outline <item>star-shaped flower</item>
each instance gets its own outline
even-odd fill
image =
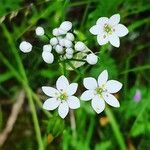
[[[120,107],[120,105],[117,99],[112,94],[117,92],[122,88],[122,84],[119,82],[115,80],[108,80],[108,74],[107,70],[105,70],[99,75],[98,80],[97,82],[96,79],[91,77],[85,78],[83,82],[84,85],[87,90],[81,95],[81,100],[87,101],[92,99],[92,100],[91,104],[93,108],[98,114],[102,112],[105,108],[105,102],[110,105],[114,107]]]
[[[99,45],[103,45],[109,42],[114,46],[117,47],[121,46],[120,45],[120,41],[119,37],[122,37],[128,34],[128,30],[124,25],[119,23],[120,21],[120,15],[118,14],[116,14],[110,17],[111,18],[103,17],[102,17],[97,20],[96,25],[95,25],[90,28],[90,32],[95,35],[97,35],[97,40],[99,44]]]
[[[72,96],[76,93],[78,85],[77,83],[73,83],[69,84],[68,79],[64,76],[63,75],[59,77],[56,83],[56,89],[52,87],[47,86],[43,86],[42,89],[44,93],[48,96],[50,96],[50,98],[45,101],[43,105],[43,108],[47,110],[53,110],[57,108],[58,106],[58,112],[61,118],[65,118],[69,111],[69,108],[74,109],[76,109],[80,107],[80,103],[79,99],[75,96]]]

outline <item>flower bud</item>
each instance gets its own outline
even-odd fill
[[[69,21],[65,21],[61,23],[60,28],[60,29],[64,30],[68,32],[72,27],[72,23]]]
[[[56,45],[55,50],[58,54],[62,54],[63,52],[63,47],[59,45]]]
[[[32,50],[32,46],[29,42],[23,41],[22,41],[19,46],[19,48],[22,52],[27,53],[31,51]]]
[[[75,50],[77,51],[81,51],[85,50],[86,47],[84,43],[79,41],[79,43],[78,41],[75,45]]]
[[[68,32],[60,28],[58,28],[59,35],[63,35],[67,33]]]
[[[53,29],[52,34],[55,36],[59,36],[60,34],[58,28],[54,28],[56,29]]]
[[[74,55],[70,54],[66,53],[65,55],[67,59],[71,59],[73,56]]]
[[[88,54],[86,58],[86,60],[89,64],[93,65],[97,63],[98,61],[98,57],[93,53],[89,54]]]
[[[65,39],[64,42],[65,47],[68,48],[72,47],[72,42],[69,40]]]
[[[46,51],[51,52],[52,50],[52,46],[49,44],[43,46],[43,51]]]
[[[73,34],[71,33],[67,33],[66,35],[66,39],[71,41],[75,41],[73,40],[75,39]]]
[[[54,37],[50,39],[50,44],[53,46],[58,44],[58,42],[57,38]]]
[[[67,54],[72,55],[74,51],[73,50],[72,48],[67,48],[66,51]]]
[[[45,51],[42,52],[42,57],[45,62],[49,64],[52,64],[54,60],[54,56],[51,52]]]
[[[37,27],[35,31],[37,36],[43,36],[44,34],[44,29],[41,27]]]

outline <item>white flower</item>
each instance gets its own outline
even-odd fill
[[[74,41],[74,39],[75,39],[73,34],[71,33],[67,33],[66,35],[66,39],[71,40],[69,41]]]
[[[56,45],[55,50],[58,54],[62,54],[64,51],[62,46],[58,45]]]
[[[32,50],[32,46],[29,42],[23,41],[22,41],[19,46],[19,48],[22,52],[27,53],[31,51]]]
[[[42,57],[45,62],[49,64],[52,64],[54,60],[54,56],[51,52],[47,51],[43,51],[42,53]]]
[[[60,29],[57,28],[53,29],[52,34],[55,36],[59,36],[60,35],[59,30]]]
[[[99,45],[103,45],[109,42],[114,46],[117,47],[121,46],[120,45],[120,41],[119,37],[122,37],[128,34],[128,30],[123,24],[119,24],[120,20],[120,15],[118,14],[116,14],[110,17],[111,18],[103,17],[99,18],[94,26],[90,28],[90,32],[95,35],[97,35],[97,40],[99,44]]]
[[[59,44],[59,45],[63,47],[64,45],[65,47],[65,39],[64,39],[60,37],[58,38]]]
[[[51,52],[52,50],[52,46],[49,44],[43,46],[43,51],[46,51]]]
[[[43,92],[50,97],[50,98],[45,101],[43,105],[43,108],[47,110],[53,110],[57,108],[58,106],[58,112],[61,118],[65,118],[67,115],[69,111],[69,108],[74,109],[76,109],[80,107],[80,103],[79,99],[75,96],[72,96],[76,93],[78,85],[77,83],[71,83],[70,85],[66,77],[64,76],[60,76],[57,81],[56,84],[56,89],[52,87],[44,86],[42,88]]]
[[[67,48],[66,51],[67,54],[72,55],[74,51],[73,50],[72,48]]]
[[[102,112],[105,108],[105,102],[110,105],[114,107],[120,107],[120,105],[117,99],[111,94],[117,92],[122,88],[122,84],[119,82],[115,80],[108,80],[108,74],[107,70],[105,70],[99,75],[98,80],[97,82],[96,79],[91,77],[85,78],[83,82],[84,85],[87,90],[81,95],[81,99],[85,101],[91,100],[92,98],[91,104],[93,108],[98,114]]]
[[[85,50],[86,47],[84,43],[80,41],[76,43],[75,46],[75,50],[77,51],[81,51]]]
[[[43,36],[44,34],[44,29],[41,27],[37,27],[35,31],[37,36]]]
[[[66,53],[65,56],[68,60],[69,59],[73,58],[73,55],[71,54]]]
[[[59,35],[63,35],[67,33],[67,31],[60,28],[58,28]]]
[[[59,28],[67,32],[70,30],[71,30],[72,26],[72,23],[69,21],[65,21],[63,22],[62,22]]]
[[[69,40],[65,39],[64,42],[65,47],[68,48],[72,47],[72,42]]]
[[[93,53],[89,54],[88,54],[86,58],[86,60],[89,64],[93,65],[97,63],[98,61],[98,56],[97,56]]]
[[[54,37],[50,39],[50,44],[53,46],[58,44],[58,41],[56,37]]]

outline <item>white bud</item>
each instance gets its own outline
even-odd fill
[[[72,48],[67,48],[66,51],[67,54],[72,55],[74,51],[73,50]]]
[[[68,32],[60,28],[58,28],[59,35],[63,35],[67,33]]]
[[[52,50],[52,46],[49,44],[43,46],[43,51],[46,51],[51,52]]]
[[[88,54],[86,58],[86,60],[89,64],[93,65],[97,63],[98,61],[98,56],[97,56],[93,53],[89,54]]]
[[[81,51],[85,50],[86,47],[84,43],[79,41],[79,43],[78,41],[75,45],[75,50],[77,51]]]
[[[60,34],[58,28],[54,28],[56,29],[53,29],[52,34],[55,36],[59,36]]]
[[[74,39],[75,39],[73,34],[71,33],[67,33],[66,35],[66,39],[71,40],[69,41],[74,41]]]
[[[65,21],[61,23],[60,28],[60,29],[64,30],[68,32],[72,27],[72,23],[69,21]]]
[[[29,42],[23,41],[22,41],[19,46],[19,48],[22,52],[27,53],[31,51],[32,50],[32,46]]]
[[[63,47],[64,45],[65,47],[65,40],[63,38],[59,38],[59,45]]]
[[[58,44],[58,42],[57,38],[54,37],[50,39],[50,44],[53,46]]]
[[[62,54],[63,52],[63,47],[59,45],[56,45],[55,50],[57,53]]]
[[[73,57],[72,53],[71,55],[67,53],[65,55],[67,59],[69,59],[73,58]]]
[[[37,27],[35,31],[37,36],[43,36],[44,35],[44,31],[43,27]]]
[[[42,52],[42,57],[45,62],[49,64],[52,64],[54,60],[54,56],[51,52],[45,51]]]
[[[72,47],[72,42],[69,40],[65,39],[64,42],[65,47],[68,48]]]

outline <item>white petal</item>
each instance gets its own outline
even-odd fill
[[[116,15],[111,16],[109,20],[109,24],[113,26],[118,24],[120,21],[120,15],[118,14],[114,14]]]
[[[99,114],[100,113],[105,109],[105,103],[103,99],[98,96],[95,96],[92,100],[91,104],[93,108],[96,112],[97,113]]]
[[[97,82],[94,78],[90,77],[86,78],[84,78],[83,83],[85,87],[85,88],[90,89],[95,89],[97,86]]]
[[[118,24],[118,25],[114,27],[116,35],[120,37],[122,37],[128,34],[129,31],[128,30],[124,25],[120,24]]]
[[[91,27],[89,31],[94,35],[98,35],[100,32],[98,25],[95,25]]]
[[[42,89],[43,92],[47,95],[51,97],[56,97],[56,96],[58,92],[55,88],[47,86],[43,86]]]
[[[107,43],[108,43],[108,37],[104,32],[102,33],[97,36],[97,40],[99,44],[99,45],[103,45]]]
[[[107,23],[108,23],[108,20],[110,20],[106,17],[102,17],[98,19],[96,23],[98,25],[102,26]]]
[[[114,97],[116,96],[113,96],[113,95],[106,92],[103,92],[102,95],[105,101],[111,106],[116,107],[120,107],[119,101]]]
[[[122,83],[119,82],[115,80],[109,80],[106,84],[106,88],[109,93],[115,93],[119,91],[122,87]]]
[[[70,95],[70,96],[75,94],[77,90],[78,86],[78,84],[76,83],[71,83],[66,90],[67,94]]]
[[[80,107],[80,102],[78,98],[74,96],[70,96],[67,101],[70,108],[72,109],[76,109]]]
[[[60,116],[60,117],[64,119],[67,115],[69,111],[69,107],[67,103],[68,102],[63,102],[59,105],[58,112]]]
[[[85,90],[87,91],[83,92],[80,98],[81,100],[86,101],[91,100],[95,95],[94,94],[94,90]]]
[[[56,83],[56,86],[59,91],[63,91],[62,90],[64,91],[68,88],[69,84],[68,79],[64,76],[63,75],[59,77]]]
[[[98,77],[98,84],[100,87],[105,84],[106,84],[106,83],[108,79],[108,74],[107,70],[104,70]]]
[[[109,36],[109,40],[111,44],[115,47],[119,47],[120,45],[120,41],[119,37],[115,34],[113,34]]]
[[[53,110],[57,108],[61,102],[59,101],[55,98],[51,98],[49,99],[48,99],[44,102],[43,107],[44,109],[49,110]]]

